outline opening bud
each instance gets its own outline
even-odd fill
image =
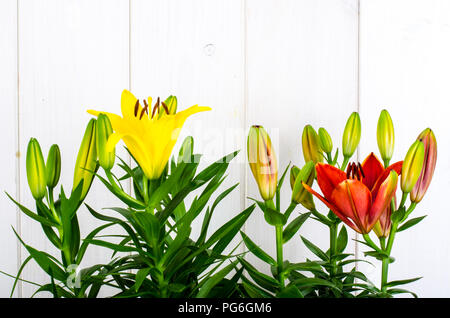
[[[266,201],[271,200],[275,194],[277,185],[278,169],[276,156],[269,136],[262,126],[253,125],[249,130],[247,146],[247,150],[249,165],[253,175],[257,183],[262,198]]]
[[[315,165],[313,161],[310,161],[305,164],[301,170],[296,167],[298,170],[294,171],[291,167],[291,179],[295,177],[295,181],[293,187],[291,181],[292,191],[292,196],[291,200],[298,204],[302,204],[306,209],[311,210],[315,208],[315,205],[312,196],[312,194],[305,189],[302,183],[312,186],[315,178]],[[296,175],[294,174],[298,171]]]

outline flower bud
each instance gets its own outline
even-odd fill
[[[435,168],[436,164],[437,156],[437,145],[435,136],[433,132],[430,128],[426,128],[417,138],[422,141],[424,145],[424,160],[420,176],[412,191],[410,196],[411,202],[417,203],[421,201],[425,194],[431,182]]]
[[[41,200],[46,194],[46,175],[45,164],[42,153],[41,148],[37,139],[31,138],[28,144],[26,158],[26,166],[27,178],[30,190],[33,196],[36,200]]]
[[[315,163],[322,162],[323,160],[322,154],[321,150],[322,150],[319,144],[319,138],[314,128],[310,125],[305,125],[302,136],[302,144],[303,154],[305,162],[313,161]]]
[[[296,177],[291,168],[291,179],[295,176],[295,181],[292,190],[292,196],[291,200],[298,204],[302,204],[306,209],[311,210],[315,208],[315,205],[312,196],[312,194],[305,189],[302,183],[303,182],[309,186],[311,186],[314,181],[315,177],[315,165],[313,161],[308,161],[304,166],[298,173]]]
[[[92,182],[97,166],[96,136],[96,119],[91,119],[88,124],[86,128],[85,133],[80,146],[76,162],[74,175],[73,190],[75,190],[78,185],[83,182],[81,195],[80,200],[81,201],[84,199],[88,192]]]
[[[332,140],[330,136],[327,131],[323,128],[322,127],[318,129],[319,142],[320,148],[326,153],[331,153],[333,148]]]
[[[290,185],[292,190],[294,187],[295,182],[298,175],[300,171],[300,170],[297,166],[293,165],[290,170]]]
[[[401,177],[401,188],[404,193],[408,193],[411,192],[417,181],[421,173],[424,160],[424,145],[422,141],[416,140],[409,149],[404,160],[402,168]]]
[[[377,126],[377,141],[379,150],[382,158],[385,164],[389,162],[392,157],[394,149],[394,143],[395,139],[394,132],[394,128],[392,120],[387,110],[383,110],[380,114]]]
[[[247,145],[248,159],[252,173],[258,185],[261,196],[265,201],[271,200],[275,194],[277,185],[278,169],[276,156],[269,136],[262,126],[255,125],[250,128]]]
[[[115,148],[111,151],[107,151],[107,147],[106,147],[109,136],[113,133],[112,127],[108,117],[104,114],[99,114],[97,119],[96,130],[96,144],[99,161],[100,166],[105,170],[109,170],[113,167],[115,159]]]
[[[357,112],[353,112],[350,116],[346,124],[343,135],[342,144],[342,148],[344,157],[350,158],[354,153],[359,143],[361,135],[361,123],[359,114]]]
[[[176,96],[170,95],[164,102],[168,109],[170,115],[176,114],[177,108],[177,100]]]
[[[380,238],[386,238],[389,236],[391,227],[391,223],[392,205],[390,204],[389,203],[385,211],[380,215],[379,219],[373,228],[373,230],[379,239]],[[395,201],[395,196],[394,199]]]
[[[45,172],[46,170],[46,183],[49,188],[54,188],[57,184],[59,181],[61,169],[61,159],[60,150],[58,146],[59,145],[53,144],[50,149],[48,154]]]

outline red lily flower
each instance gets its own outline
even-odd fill
[[[402,161],[395,163],[385,169],[378,158],[372,152],[361,164],[349,163],[346,173],[335,167],[327,164],[316,163],[317,181],[319,186],[323,194],[323,196],[318,193],[306,184],[303,184],[305,189],[317,197],[341,219],[346,224],[359,233],[365,234],[370,232],[379,219],[382,213],[386,211],[395,193],[397,187],[398,175],[401,173]]]

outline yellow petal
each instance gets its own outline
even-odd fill
[[[135,114],[135,107],[137,100],[137,99],[132,93],[127,90],[123,90],[121,97],[121,108],[122,114],[124,119],[131,119],[136,118],[134,114]],[[139,105],[138,113],[138,117],[142,109]]]

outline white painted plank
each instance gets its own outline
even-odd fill
[[[64,1],[53,0],[37,1],[23,0],[19,6],[20,126],[21,172],[21,197],[26,206],[32,206],[33,202],[27,184],[25,170],[25,154],[28,141],[31,136],[38,138],[45,154],[53,142],[60,145],[62,156],[62,183],[68,193],[72,187],[73,173],[77,152],[87,123],[91,116],[85,112],[90,108],[111,111],[120,110],[120,96],[123,89],[128,88],[128,28],[129,24],[127,0],[108,1],[104,0]],[[22,236],[25,241],[39,249],[55,252],[43,235],[41,227],[35,222],[23,217],[22,228]],[[114,206],[119,202],[96,180],[86,201],[96,208]],[[108,250],[100,248],[89,248],[83,265],[106,262],[111,254]],[[83,237],[99,223],[83,207],[78,214]],[[40,283],[50,281],[34,263],[24,272],[24,277]],[[24,297],[30,296],[35,287],[24,285]]]
[[[357,109],[357,1],[301,1],[249,0],[247,14],[248,32],[247,36],[248,56],[248,117],[246,129],[254,124],[260,124],[268,129],[278,155],[279,177],[289,162],[301,167],[304,163],[301,147],[301,136],[304,125],[311,124],[316,130],[320,127],[325,127],[334,138],[334,145],[341,148],[342,133],[347,117]],[[256,243],[275,256],[275,232],[273,227],[267,225],[261,212],[257,211],[247,223],[246,232]],[[312,220],[308,220],[299,233],[325,250],[329,247],[328,228]],[[285,247],[285,258],[292,262],[304,261],[306,256],[315,259],[296,235]],[[290,201],[291,191],[287,180],[282,193],[282,208],[286,208]],[[250,171],[248,170],[249,197],[260,197]],[[270,270],[254,257],[249,259],[266,272]],[[328,209],[317,200],[316,206],[326,214]],[[292,218],[299,212],[306,212],[303,208],[299,208],[292,214]],[[349,241],[350,251],[354,245]]]
[[[17,228],[17,224],[16,220],[17,212],[15,206],[7,197],[4,193],[5,190],[12,196],[16,197],[16,173],[17,159],[16,155],[17,147],[17,45],[17,12],[16,1],[12,0],[0,2],[0,42],[1,46],[0,53],[0,99],[2,102],[2,115],[0,118],[0,125],[3,138],[0,139],[0,149],[2,149],[2,154],[0,174],[0,187],[1,191],[0,200],[1,217],[0,228],[0,240],[1,244],[0,259],[0,270],[13,275],[17,274],[17,248],[16,239],[10,226]],[[9,297],[13,283],[13,279],[0,273],[0,297]]]
[[[450,274],[446,269],[450,264],[450,248],[446,239],[450,220],[445,201],[450,185],[450,153],[448,147],[450,143],[450,131],[448,125],[450,97],[448,86],[450,70],[450,2],[445,0],[421,1],[373,1],[361,0],[361,111],[363,126],[363,143],[361,147],[361,154],[367,154],[371,151],[378,152],[376,141],[376,125],[380,111],[384,108],[388,109],[394,121],[396,144],[394,155],[395,161],[402,160],[407,150],[420,132],[427,127],[431,127],[435,132],[438,143],[438,160],[433,181],[425,197],[413,213],[413,217],[428,214],[427,218],[415,227],[397,235],[392,254],[396,260],[390,267],[389,280],[396,280],[421,276],[425,278],[404,287],[417,292],[422,297],[448,297],[450,290]],[[379,266],[368,274],[379,284],[380,270]]]
[[[188,134],[195,137],[195,152],[204,154],[199,169],[204,168],[225,154],[244,147],[244,140],[242,132],[244,95],[243,40],[243,21],[241,1],[211,0],[206,1],[180,0],[155,0],[149,1],[137,0],[131,2],[131,69],[132,73],[131,88],[138,98],[157,97],[165,98],[171,94],[178,96],[179,111],[195,104],[211,106],[212,111],[195,115],[188,119],[178,140],[178,146]],[[211,223],[211,232],[241,211],[241,196],[245,187],[241,186],[225,199],[217,209]],[[219,189],[224,189],[239,181],[243,170],[244,153],[239,155],[230,166],[227,179]],[[197,223],[192,233],[197,233],[202,223]]]

